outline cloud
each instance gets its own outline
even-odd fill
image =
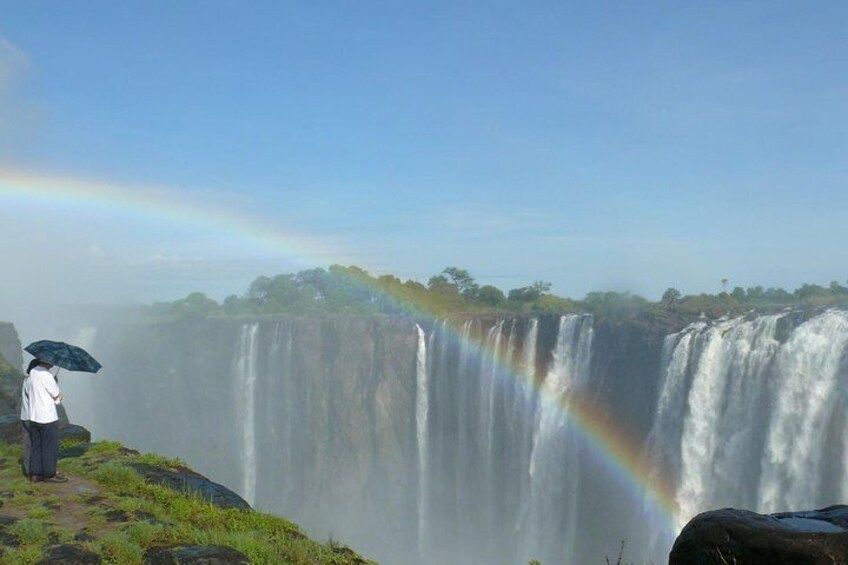
[[[19,78],[23,76],[30,66],[29,59],[26,54],[0,35],[0,94],[7,93]]]
[[[39,120],[39,113],[31,100],[18,95],[19,87],[26,82],[31,66],[29,57],[20,49],[0,35],[0,161],[7,160],[20,152],[30,140]]]

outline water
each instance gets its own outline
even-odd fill
[[[427,485],[428,472],[427,463],[427,434],[428,402],[427,363],[427,340],[425,331],[416,323],[416,328],[418,335],[418,347],[416,355],[416,380],[417,384],[416,409],[416,434],[418,453],[418,468],[419,482],[418,505],[418,549],[419,559],[423,557],[427,541],[426,525],[428,520],[427,511],[427,500],[428,496]]]
[[[809,509],[846,501],[848,492],[848,397],[845,393],[848,313],[829,310],[807,318],[788,313],[696,322],[676,333],[653,335],[641,326],[599,321],[585,315],[533,318],[477,318],[418,323],[392,318],[289,319],[242,323],[218,321],[93,332],[91,348],[104,353],[104,365],[122,370],[101,376],[90,397],[95,435],[118,439],[134,447],[183,458],[201,472],[233,488],[259,508],[288,516],[317,538],[334,537],[382,563],[408,565],[546,563],[601,563],[615,556],[623,539],[628,563],[664,563],[670,546],[661,521],[641,507],[647,493],[609,471],[608,457],[587,443],[567,413],[570,402],[596,402],[651,460],[654,476],[670,476],[677,529],[699,511],[731,505],[765,512]]]
[[[256,448],[256,390],[257,372],[256,368],[257,354],[256,336],[258,328],[257,324],[246,325],[241,329],[237,354],[233,366],[234,381],[237,387],[233,395],[240,400],[238,413],[241,427],[242,462],[241,471],[242,480],[241,489],[242,496],[249,504],[254,505],[256,500],[257,471]]]

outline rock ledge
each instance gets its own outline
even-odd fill
[[[848,506],[839,505],[813,511],[793,512],[765,515],[749,511],[729,508],[702,513],[691,520],[684,528],[673,546],[669,559],[669,565],[824,565],[848,563]]]

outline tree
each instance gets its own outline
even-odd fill
[[[474,299],[479,290],[479,286],[467,270],[461,269],[454,267],[447,267],[441,273],[450,280],[456,287],[459,293],[467,298]]]
[[[745,302],[747,298],[746,290],[741,287],[735,286],[730,296],[735,299],[740,304]]]
[[[479,290],[477,294],[477,300],[483,304],[493,307],[498,307],[503,305],[506,301],[506,297],[500,289],[491,285],[484,285]]]
[[[526,287],[522,287],[510,290],[508,294],[508,299],[513,302],[524,303],[534,302],[540,299],[543,295],[549,291],[551,287],[551,283],[540,281],[536,281],[531,285]]]
[[[667,305],[673,304],[681,299],[682,295],[680,291],[676,288],[670,287],[664,293],[661,298],[661,302]]]
[[[216,313],[219,309],[218,303],[201,292],[195,292],[190,294],[186,298],[173,302],[170,309],[172,314],[182,317],[202,317]]]

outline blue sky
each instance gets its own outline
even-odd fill
[[[794,286],[848,279],[848,9],[845,2],[206,2],[17,2],[0,5],[0,167],[132,187],[150,184],[275,224],[339,249],[339,256],[372,270],[424,280],[448,265],[467,268],[481,281],[508,289],[540,279],[552,282],[555,293],[576,297],[597,289],[631,290],[655,299],[670,285],[689,293],[718,291],[725,276],[734,285]],[[33,235],[34,210],[21,203],[0,210],[3,261],[23,276],[8,285],[6,296],[23,296],[35,288],[58,299],[72,295],[87,302],[172,299],[196,288],[218,298],[243,291],[255,276],[326,264],[326,257],[292,257],[165,222],[42,207],[37,212],[42,224]],[[74,260],[51,262],[51,275],[66,282],[49,290],[31,286],[45,267],[32,259],[47,256],[60,240]]]

